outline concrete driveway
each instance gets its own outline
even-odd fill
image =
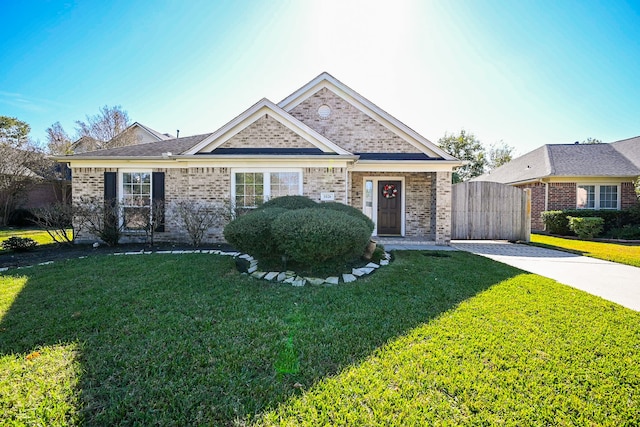
[[[640,268],[544,248],[520,244],[514,244],[502,241],[451,241],[454,248],[490,258],[532,273],[551,278],[559,282],[585,291],[634,310],[640,311]]]

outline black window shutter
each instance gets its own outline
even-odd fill
[[[156,218],[158,222],[154,231],[159,232],[165,232],[165,206],[164,208],[165,200],[165,172],[152,172],[152,209],[160,209]]]
[[[104,172],[104,200],[109,203],[114,204],[116,200],[117,194],[117,176],[116,172]]]
[[[111,227],[115,228],[118,220],[117,212],[115,208],[117,200],[117,172],[104,172],[104,189],[105,225],[105,229]]]

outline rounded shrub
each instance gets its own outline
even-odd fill
[[[354,258],[362,255],[370,239],[371,231],[365,222],[343,212],[327,209],[308,208],[288,211],[278,216],[272,223],[272,232],[281,253],[286,254],[290,260],[309,266],[318,265],[328,260],[335,259]]]
[[[278,249],[276,242],[272,234],[272,222],[280,215],[289,211],[287,209],[274,207],[272,208],[258,209],[237,218],[230,222],[224,229],[224,236],[227,241],[238,250],[246,253],[258,258],[267,258],[276,257]]]
[[[305,196],[282,196],[269,200],[261,205],[259,209],[274,208],[282,208],[291,210],[317,207],[318,205],[316,202]]]
[[[370,233],[372,233],[375,227],[373,221],[361,211],[351,206],[342,203],[336,202],[327,202],[318,204],[318,208],[339,211],[347,214],[361,220],[365,222],[370,229]]]

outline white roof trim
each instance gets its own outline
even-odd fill
[[[158,141],[163,140],[174,139],[171,137],[169,137],[142,124],[138,122],[134,122],[134,123],[125,129],[122,133],[123,133],[137,126],[150,135],[158,140]]]
[[[181,154],[190,155],[203,151],[211,151],[223,144],[235,135],[262,117],[266,114],[270,114],[274,119],[318,148],[325,152],[335,153],[343,155],[350,155],[353,153],[348,152],[300,121],[290,115],[268,99],[264,98],[257,103],[216,131],[193,147]]]
[[[279,103],[278,106],[287,112],[289,112],[298,105],[322,88],[327,88],[361,111],[368,115],[402,138],[415,147],[428,154],[438,156],[446,160],[455,160],[455,158],[424,137],[419,134],[353,90],[336,79],[328,73],[324,72],[293,93]]]

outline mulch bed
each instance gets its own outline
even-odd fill
[[[85,256],[103,255],[121,252],[134,252],[143,250],[148,251],[179,250],[193,250],[193,247],[182,245],[163,244],[152,246],[141,244],[123,244],[111,247],[104,245],[95,248],[91,245],[80,244],[68,245],[57,245],[53,244],[38,246],[29,252],[22,252],[0,251],[0,268],[7,267],[20,267],[31,266],[51,261],[57,261],[67,259],[79,258]],[[234,250],[227,244],[215,244],[206,246],[196,249],[214,249],[226,251]]]

